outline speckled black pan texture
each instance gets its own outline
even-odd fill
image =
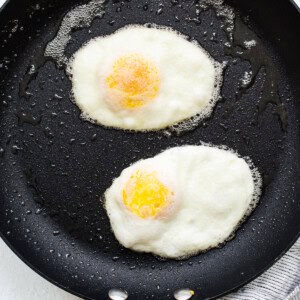
[[[162,132],[135,133],[105,128],[80,119],[80,110],[70,100],[71,84],[63,68],[58,68],[53,60],[44,58],[44,50],[47,43],[54,38],[64,15],[71,9],[85,2],[74,0],[10,0],[0,15],[0,232],[7,244],[29,265],[47,279],[65,289],[86,299],[107,299],[108,289],[121,288],[128,291],[130,299],[172,299],[174,291],[180,288],[192,288],[195,292],[195,299],[215,298],[239,287],[257,276],[277,260],[294,242],[300,231],[299,123],[300,85],[300,15],[288,0],[234,0],[226,2],[236,12],[232,43],[226,28],[226,17],[216,14],[216,9],[209,6],[205,9],[195,1],[172,0],[152,1],[148,0],[108,1],[104,3],[105,15],[101,18],[95,18],[90,27],[74,30],[65,53],[70,56],[84,43],[93,37],[109,34],[126,25],[152,23],[171,27],[199,42],[218,62],[226,62],[221,97],[211,117],[189,132],[167,135]],[[149,254],[137,253],[124,248],[119,245],[110,229],[109,221],[98,199],[123,169],[139,159],[150,157],[170,147],[201,142],[225,145],[236,150],[243,156],[250,156],[263,176],[264,183],[261,201],[253,213],[238,231],[236,237],[221,247],[182,261],[169,260],[161,261]],[[252,70],[252,80],[243,88],[241,79]],[[255,39],[257,46],[247,49],[245,42]]]

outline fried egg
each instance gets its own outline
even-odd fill
[[[70,62],[68,68],[71,77],[74,100],[82,112],[82,116],[92,121],[105,126],[139,131],[154,130],[165,128],[198,115],[198,119],[204,118],[210,114],[218,97],[221,67],[207,52],[194,42],[189,42],[187,38],[175,31],[168,28],[150,28],[143,26],[130,26],[119,30],[113,34],[93,39],[76,52]]]
[[[247,161],[231,151],[215,147],[202,145],[200,146],[182,146],[169,149],[151,158],[139,161],[122,171],[121,175],[115,179],[104,195],[104,203],[114,235],[123,246],[136,251],[147,252],[166,258],[184,258],[212,248],[229,239],[242,221],[252,210],[259,199],[261,182],[260,176],[257,170]]]

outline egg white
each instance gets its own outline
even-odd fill
[[[245,160],[231,151],[209,146],[183,146],[169,149],[152,158],[141,160],[123,170],[120,176],[114,180],[111,186],[105,193],[105,205],[112,229],[117,239],[122,245],[135,251],[150,252],[156,255],[167,258],[181,258],[190,256],[217,246],[229,238],[246,215],[250,213],[257,202],[260,194],[260,188],[261,182],[259,173],[255,169],[251,169]],[[143,219],[133,214],[124,205],[122,199],[122,190],[129,177],[137,170],[156,170],[170,190],[175,193],[174,206],[169,208],[170,212],[162,217]]]
[[[144,26],[128,26],[110,35],[93,39],[76,52],[68,67],[72,80],[74,100],[82,111],[84,117],[95,122],[106,126],[140,131],[161,129],[185,120],[199,113],[204,118],[210,114],[217,99],[220,77],[220,64],[213,60],[207,52],[197,44],[188,40],[177,32],[168,28],[148,28]],[[123,55],[137,53],[152,62],[159,71],[160,81],[159,93],[154,100],[141,107],[134,109],[123,109],[112,106],[107,99],[104,81],[115,61]]]

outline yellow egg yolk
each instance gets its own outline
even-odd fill
[[[110,99],[119,106],[126,109],[132,109],[140,107],[150,102],[157,96],[159,90],[160,84],[159,72],[155,65],[150,61],[139,54],[133,53],[122,56],[115,61],[113,65],[110,73],[106,78],[107,92]]]
[[[130,212],[141,218],[153,218],[160,215],[165,208],[170,205],[170,198],[174,193],[169,190],[157,177],[156,172],[148,173],[137,170],[129,179],[125,185],[122,191],[123,203],[128,208]]]

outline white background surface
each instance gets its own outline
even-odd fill
[[[34,272],[17,257],[6,245],[0,237],[0,299],[3,300],[77,300],[78,298],[68,293],[53,285]]]
[[[78,298],[69,294],[53,285],[34,272],[28,267],[6,246],[4,242],[0,238],[0,299],[7,300],[78,300]],[[300,0],[295,0],[293,1],[300,6]],[[0,0],[0,7],[3,3],[7,0]]]

